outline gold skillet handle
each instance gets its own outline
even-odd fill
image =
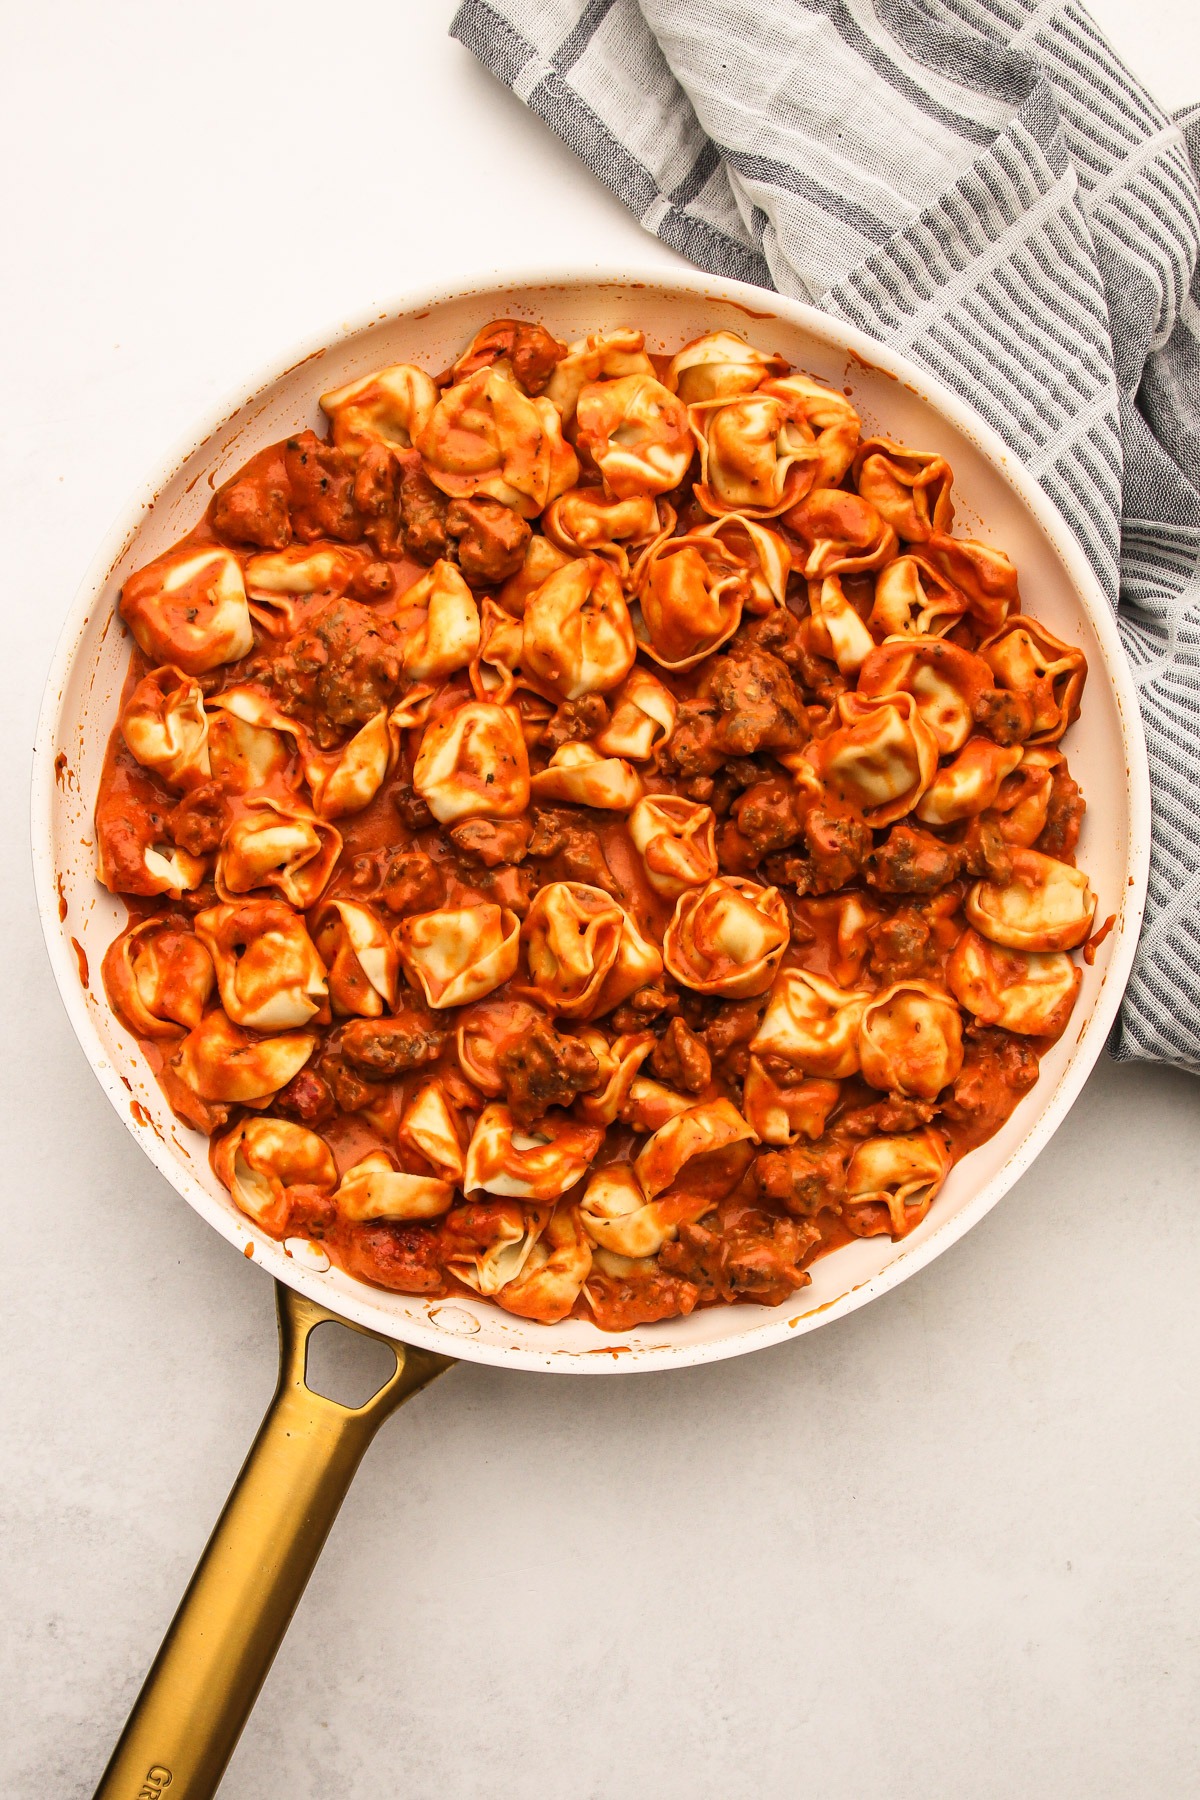
[[[393,1343],[398,1368],[371,1400],[353,1409],[313,1392],[304,1380],[308,1343],[313,1329],[324,1321],[348,1322],[277,1283],[281,1367],[275,1395],[95,1794],[101,1800],[208,1800],[215,1792],[362,1457],[381,1423],[392,1411],[453,1364],[454,1359]]]

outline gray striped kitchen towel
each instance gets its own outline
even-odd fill
[[[1148,916],[1113,1047],[1118,1058],[1159,1060],[1200,1071],[1200,516],[1200,105],[1170,120],[1140,88],[1075,0],[466,0],[451,31],[561,137],[651,231],[707,270],[764,285],[812,303],[906,352],[979,409],[1038,478],[1077,534],[1118,615],[1145,715],[1155,798]]]

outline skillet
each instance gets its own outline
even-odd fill
[[[1039,488],[974,411],[901,356],[805,306],[762,290],[687,271],[641,277],[600,272],[499,277],[456,292],[420,294],[311,342],[236,398],[163,464],[121,516],[86,577],[62,632],[39,720],[33,776],[33,850],[40,916],[59,989],[77,1035],[112,1103],[164,1176],[205,1219],[276,1279],[280,1334],[279,1385],[254,1444],[97,1792],[105,1800],[137,1800],[166,1793],[198,1800],[214,1792],[360,1459],[383,1418],[458,1358],[568,1374],[621,1374],[707,1362],[799,1336],[882,1294],[941,1253],[998,1202],[1060,1125],[1105,1043],[1130,969],[1144,902],[1149,852],[1149,788],[1138,704],[1111,612],[1074,538]],[[1072,729],[1072,767],[1090,803],[1079,853],[1114,927],[1088,968],[1070,1028],[1042,1059],[1042,1078],[995,1136],[955,1167],[928,1217],[903,1241],[861,1239],[812,1266],[812,1285],[777,1307],[717,1307],[612,1337],[576,1318],[548,1328],[469,1300],[431,1301],[364,1286],[298,1242],[279,1244],[238,1211],[208,1167],[207,1141],[175,1120],[139,1052],[91,980],[124,910],[94,882],[91,811],[127,661],[124,636],[112,616],[123,579],[192,526],[214,489],[260,448],[309,425],[322,429],[316,394],[394,361],[444,368],[485,321],[502,315],[542,320],[562,340],[615,324],[639,324],[654,347],[674,348],[707,330],[732,328],[832,385],[849,389],[867,428],[943,453],[953,468],[962,530],[1005,547],[1020,570],[1028,607],[1058,635],[1083,647],[1091,670],[1081,718]],[[351,1409],[312,1391],[305,1380],[308,1344],[315,1327],[331,1318],[391,1343],[397,1369],[367,1404]]]

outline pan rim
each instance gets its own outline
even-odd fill
[[[390,319],[476,297],[500,297],[506,290],[638,288],[730,301],[756,318],[780,317],[909,385],[923,401],[971,439],[1053,547],[1102,648],[1105,674],[1122,722],[1129,815],[1128,885],[1121,900],[1107,974],[1081,1032],[1070,1064],[1001,1168],[918,1246],[898,1252],[879,1273],[822,1306],[805,1311],[799,1294],[764,1321],[749,1307],[745,1329],[709,1342],[630,1347],[614,1335],[611,1350],[567,1351],[548,1340],[545,1350],[452,1337],[433,1324],[404,1321],[404,1341],[467,1361],[560,1373],[645,1373],[723,1360],[803,1335],[881,1296],[937,1257],[980,1221],[1026,1171],[1062,1123],[1097,1061],[1113,1024],[1131,970],[1145,903],[1150,857],[1150,787],[1142,719],[1115,617],[1079,544],[1053,503],[985,420],[918,365],[842,321],[780,294],[694,270],[644,267],[630,271],[599,264],[592,267],[495,269],[469,281],[422,289],[313,333],[246,383],[238,384],[172,447],[121,507],[79,584],[58,639],[39,711],[31,781],[32,852],[39,918],[59,995],[89,1064],[126,1127],[174,1189],[235,1247],[254,1246],[254,1260],[282,1281],[355,1323],[395,1340],[397,1323],[373,1298],[377,1290],[358,1282],[352,1295],[290,1258],[282,1246],[220,1207],[170,1146],[137,1128],[127,1111],[128,1095],[94,1023],[58,920],[54,860],[55,756],[68,680],[96,599],[166,485],[197,449],[299,364]]]

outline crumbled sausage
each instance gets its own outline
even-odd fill
[[[383,443],[371,443],[362,451],[354,476],[352,494],[354,508],[362,519],[364,533],[382,556],[397,554],[400,547],[400,530],[398,488],[399,467],[391,450]]]
[[[708,700],[685,700],[679,707],[674,728],[660,755],[664,772],[677,774],[685,781],[710,778],[720,769],[726,755],[718,736],[718,711]]]
[[[931,973],[936,961],[936,943],[930,924],[914,906],[900,908],[871,927],[867,934],[870,972],[883,986]]]
[[[397,1292],[437,1296],[447,1291],[439,1265],[440,1235],[435,1228],[415,1223],[381,1220],[347,1229],[342,1241],[342,1255],[347,1273]]]
[[[610,1023],[617,1033],[633,1033],[657,1027],[675,1014],[680,1004],[680,995],[657,985],[648,984],[638,989],[610,1014]]]
[[[432,858],[422,851],[411,849],[392,853],[382,874],[379,897],[390,911],[402,915],[437,910],[446,896],[445,876]]]
[[[625,1331],[636,1325],[691,1314],[699,1298],[699,1289],[694,1283],[654,1268],[632,1270],[624,1275],[613,1275],[594,1267],[588,1279],[588,1294],[593,1320],[602,1331]]]
[[[438,1027],[431,1013],[419,1007],[415,1001],[398,1015],[375,1019],[354,1019],[341,1032],[341,1051],[347,1063],[369,1080],[384,1081],[435,1060],[440,1053],[446,1037],[446,1031]]]
[[[1062,861],[1072,858],[1076,849],[1086,805],[1082,792],[1063,764],[1054,770],[1045,823],[1035,846],[1041,852]]]
[[[331,602],[314,621],[289,641],[281,655],[268,661],[263,676],[283,710],[306,719],[321,745],[335,743],[346,729],[364,724],[390,702],[400,681],[400,656],[387,627],[364,604],[344,597]]]
[[[745,1075],[749,1057],[748,1045],[755,1034],[766,1000],[765,996],[757,999],[717,1003],[716,1014],[704,1028],[703,1035],[714,1066],[728,1077],[740,1079]]]
[[[765,855],[785,848],[797,841],[803,833],[803,810],[797,803],[797,795],[794,783],[782,777],[774,777],[746,789],[733,807],[733,815],[740,833],[752,846],[758,859]]]
[[[288,507],[288,487],[283,459],[275,449],[258,456],[233,480],[218,490],[212,505],[212,524],[219,536],[238,544],[250,545],[263,550],[280,550],[291,544],[292,530]]]
[[[996,822],[983,815],[976,815],[969,821],[966,831],[956,848],[962,873],[1004,884],[1011,880],[1012,872],[1011,852]]]
[[[454,379],[459,381],[501,359],[507,362],[517,380],[529,394],[538,394],[544,389],[557,363],[565,353],[565,347],[540,325],[522,321],[498,320],[485,327],[476,337],[469,353],[454,366]]]
[[[579,698],[567,701],[560,705],[542,732],[541,742],[548,748],[554,750],[569,742],[589,739],[602,730],[610,722],[609,708],[601,694],[588,694]]]
[[[823,1210],[839,1211],[846,1192],[847,1148],[835,1142],[815,1143],[798,1143],[786,1149],[760,1153],[755,1162],[755,1176],[760,1193],[767,1199],[799,1217],[812,1217]]]
[[[597,834],[589,828],[576,825],[554,813],[535,812],[533,829],[527,851],[528,857],[551,862],[546,879],[574,881],[598,887],[613,895],[619,891],[608,865]]]
[[[735,1219],[718,1218],[719,1230],[707,1224],[681,1224],[676,1241],[665,1244],[658,1258],[662,1268],[696,1282],[703,1299],[723,1301],[751,1300],[764,1305],[778,1304],[811,1279],[799,1265],[821,1243],[820,1229],[809,1221],[775,1217],[757,1209],[741,1208]]]
[[[884,842],[873,850],[866,862],[866,880],[878,891],[889,894],[923,894],[938,891],[955,879],[958,873],[958,860],[953,848],[927,832],[902,822],[893,826]]]
[[[504,820],[470,819],[450,827],[447,834],[461,854],[469,860],[481,862],[488,869],[521,863],[528,850],[532,827],[525,819]]]
[[[830,801],[819,801],[809,807],[805,817],[804,834],[812,861],[814,890],[818,893],[832,892],[845,886],[861,874],[872,847],[872,832],[856,815]]]
[[[787,666],[776,655],[753,646],[743,646],[733,653],[717,659],[715,666],[705,677],[701,686],[721,711],[720,742],[725,755],[747,756],[759,750],[799,749],[808,741],[809,729],[804,700]]]
[[[192,789],[182,797],[165,819],[167,834],[177,846],[195,856],[207,855],[218,848],[224,833],[227,811],[225,792],[220,783],[209,782]]]
[[[942,1106],[943,1115],[950,1121],[966,1128],[964,1143],[960,1138],[959,1151],[986,1140],[1010,1113],[1014,1097],[1025,1093],[1038,1079],[1038,1057],[1027,1041],[1002,1029],[968,1025],[965,1034],[965,1056],[963,1066]]]
[[[767,857],[761,866],[760,879],[784,890],[785,902],[793,897],[799,898],[813,892],[816,878],[813,863],[808,859],[796,854],[784,853]],[[793,939],[796,935],[796,926],[793,920]]]
[[[402,453],[399,458],[400,471],[398,499],[404,546],[408,556],[428,566],[446,554],[449,543],[446,526],[448,503],[446,498],[430,479],[418,453],[414,450]]]
[[[601,1080],[598,1059],[582,1042],[556,1032],[547,1020],[531,1008],[527,1028],[513,1034],[496,1052],[496,1067],[504,1086],[507,1102],[517,1125],[528,1127],[543,1117],[550,1106],[569,1106],[580,1092],[592,1091]]]
[[[691,1030],[681,1017],[675,1016],[670,1022],[651,1055],[650,1062],[653,1070],[666,1085],[693,1094],[698,1094],[708,1087],[712,1073],[711,1056],[705,1041]]]
[[[416,792],[410,781],[402,776],[395,781],[390,791],[391,800],[404,825],[412,832],[424,830],[433,824],[433,815],[424,799]]]
[[[387,562],[373,561],[356,569],[350,580],[348,591],[353,598],[369,602],[384,599],[390,595],[394,586],[392,571]]]
[[[882,1134],[910,1132],[930,1123],[938,1110],[935,1103],[894,1094],[863,1106],[845,1111],[837,1121],[838,1132],[855,1139]]]
[[[272,1104],[272,1110],[310,1127],[318,1127],[329,1122],[336,1115],[337,1103],[329,1083],[311,1068],[304,1068],[277,1094]]]
[[[310,429],[287,441],[285,451],[292,530],[303,543],[326,537],[345,542],[356,542],[363,536],[363,523],[354,502],[355,458],[351,452],[322,443]]]
[[[1022,691],[991,688],[984,691],[975,701],[972,717],[982,732],[1002,746],[1009,746],[1025,740],[1033,729],[1034,711],[1032,698]]]
[[[493,497],[451,501],[446,514],[446,531],[457,543],[457,561],[464,578],[473,587],[498,585],[516,573],[523,565],[525,550],[531,536],[531,525],[512,509]]]

